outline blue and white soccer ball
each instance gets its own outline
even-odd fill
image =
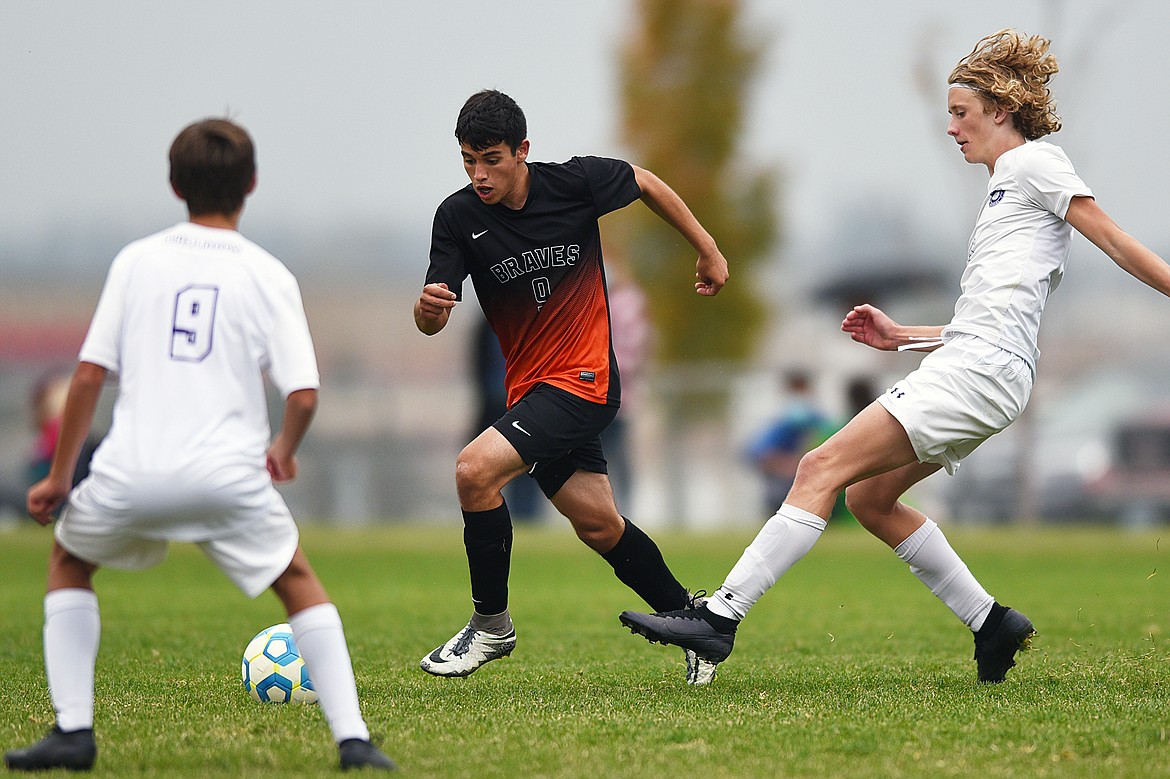
[[[252,638],[245,649],[242,660],[242,680],[245,688],[256,701],[282,703],[288,702],[315,703],[318,697],[295,642],[291,628],[286,622],[265,629]]]

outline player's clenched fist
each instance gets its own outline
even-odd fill
[[[696,276],[698,280],[695,284],[696,293],[707,296],[715,296],[727,282],[729,275],[727,262],[720,251],[716,249],[712,253],[700,255],[696,267]]]
[[[414,316],[418,329],[425,334],[430,335],[438,332],[445,326],[451,310],[456,305],[457,299],[456,293],[450,291],[446,283],[432,283],[424,285],[422,293],[415,306]]]

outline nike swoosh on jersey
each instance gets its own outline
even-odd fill
[[[475,240],[487,233],[490,230],[484,230],[477,233],[473,232],[471,235],[472,239]]]

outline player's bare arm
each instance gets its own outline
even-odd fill
[[[456,294],[448,289],[447,285],[443,283],[432,283],[424,286],[422,293],[414,307],[414,317],[417,328],[426,335],[434,335],[440,331],[446,326],[451,311],[456,304]]]
[[[1106,254],[1121,268],[1139,280],[1165,295],[1170,296],[1170,266],[1160,257],[1123,230],[1104,212],[1093,198],[1079,196],[1073,198],[1065,217],[1067,222]]]
[[[286,483],[295,479],[298,472],[298,465],[295,455],[304,437],[315,414],[318,403],[318,391],[314,389],[302,389],[290,393],[286,399],[281,429],[273,441],[267,453],[267,469],[275,483]]]
[[[712,236],[703,228],[683,200],[664,182],[654,174],[633,164],[635,179],[642,193],[642,201],[657,215],[677,230],[698,252],[695,289],[697,293],[706,296],[716,295],[729,278],[727,262]]]
[[[904,326],[899,324],[879,309],[869,304],[864,304],[855,307],[846,314],[841,326],[842,331],[848,333],[852,340],[880,350],[894,351],[901,349],[912,349],[918,351],[928,351],[938,347],[941,343],[942,326]]]
[[[30,516],[43,526],[51,523],[53,518],[51,513],[67,496],[72,486],[72,478],[82,448],[89,433],[94,413],[107,373],[106,369],[93,363],[82,361],[75,370],[71,381],[58,440],[48,476],[30,488],[27,498],[27,508]]]

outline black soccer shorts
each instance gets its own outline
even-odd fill
[[[619,406],[594,403],[553,386],[541,383],[537,385],[491,426],[507,439],[530,467],[529,475],[536,480],[543,493],[551,499],[577,470],[606,474],[608,470],[599,435],[614,420]]]

